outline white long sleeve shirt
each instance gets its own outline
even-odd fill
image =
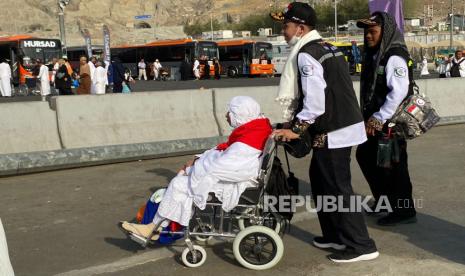
[[[304,105],[302,111],[296,115],[299,120],[309,122],[310,124],[314,123],[317,118],[325,113],[325,89],[327,85],[324,76],[324,70],[321,64],[308,53],[300,53],[298,57],[299,71],[301,75],[302,88]],[[364,122],[360,122],[328,133],[328,148],[331,149],[343,148],[358,145],[363,143],[367,140]]]
[[[389,59],[385,68],[385,72],[387,80],[387,85],[390,92],[387,95],[385,103],[382,106],[379,111],[374,113],[373,116],[384,124],[388,120],[392,118],[398,107],[402,102],[408,94],[409,86],[410,83],[408,75],[408,69],[406,61],[402,57],[398,56],[391,56]]]

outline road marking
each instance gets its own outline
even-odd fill
[[[174,256],[178,252],[167,248],[160,248],[155,250],[130,257],[121,259],[112,263],[88,267],[83,269],[75,270],[58,274],[55,276],[85,276],[96,275],[106,273],[111,273],[120,271],[128,269],[133,267],[160,260],[166,258]]]
[[[175,247],[179,247],[177,244],[176,246],[164,247],[153,250],[145,253],[139,254],[135,256],[124,258],[111,263],[101,265],[93,266],[87,268],[75,270],[70,271],[58,274],[55,276],[86,276],[97,275],[107,273],[112,273],[125,270],[151,262],[153,262],[167,258],[169,258],[181,253],[181,252],[176,250]],[[297,223],[303,221],[317,218],[316,213],[312,213],[303,211],[295,214],[292,220],[292,223]],[[224,242],[224,240],[218,240],[208,244],[212,245],[216,242]],[[180,247],[183,249],[185,247]]]

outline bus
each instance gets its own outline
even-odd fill
[[[348,63],[349,72],[352,74],[357,74],[361,73],[361,51],[362,53],[361,47],[364,44],[358,44],[355,42],[343,42],[345,41],[338,42],[333,42],[329,42],[329,43],[335,46],[343,52],[346,60]],[[354,52],[354,46],[353,45],[354,43],[356,48],[355,51],[358,52]]]
[[[111,52],[112,58],[119,57],[124,66],[134,75],[138,73],[138,62],[143,58],[147,64],[153,63],[157,58],[165,70],[169,71],[171,79],[179,79],[181,74],[181,69],[185,70],[186,77],[193,77],[192,70],[195,59],[199,60],[201,64],[200,72],[202,76],[204,74],[203,69],[206,63],[212,65],[215,58],[219,59],[217,43],[212,41],[194,40],[188,37],[187,39],[167,40],[156,41],[140,45],[124,45],[112,47]],[[210,66],[210,75],[214,75],[214,67]]]
[[[287,61],[289,55],[291,50],[291,48],[287,43],[286,41],[274,41],[270,42],[272,45],[272,63],[274,66],[276,76],[277,75],[281,75],[284,69],[284,66]]]
[[[272,44],[265,42],[259,42],[251,40],[226,40],[224,41],[218,41],[219,52],[221,64],[224,73],[230,77],[235,77],[240,75],[247,76],[274,75],[274,67],[271,61],[272,55]]]
[[[26,78],[33,77],[32,71],[35,66],[35,59],[41,59],[45,64],[49,64],[53,58],[62,58],[62,49],[60,40],[56,39],[49,39],[37,38],[26,35],[17,35],[19,36],[0,37],[0,57],[8,59],[12,68],[13,85],[26,84]]]
[[[73,68],[79,68],[79,61],[81,56],[85,56],[88,57],[87,51],[87,47],[85,46],[70,46],[72,47],[67,47],[67,57],[70,64]],[[92,55],[98,58],[104,58],[103,54],[104,50],[104,49],[103,45],[92,45]]]

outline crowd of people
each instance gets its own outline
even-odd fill
[[[439,74],[440,78],[457,77],[465,77],[465,58],[463,55],[463,51],[457,50],[454,55],[446,56],[442,57],[436,61],[436,70]]]

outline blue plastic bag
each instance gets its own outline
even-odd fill
[[[146,204],[146,205],[143,218],[141,222],[143,224],[148,224],[152,222],[157,211],[159,206],[159,203],[155,203],[150,200],[148,200]],[[177,240],[183,238],[184,235],[180,235],[176,234],[175,235],[169,234],[161,234],[158,240],[159,244],[171,244],[175,242]],[[163,228],[163,231],[167,231],[169,230],[169,226]]]
[[[122,87],[123,85],[122,93],[127,94],[131,93],[131,91],[129,87],[126,83],[123,83]]]

